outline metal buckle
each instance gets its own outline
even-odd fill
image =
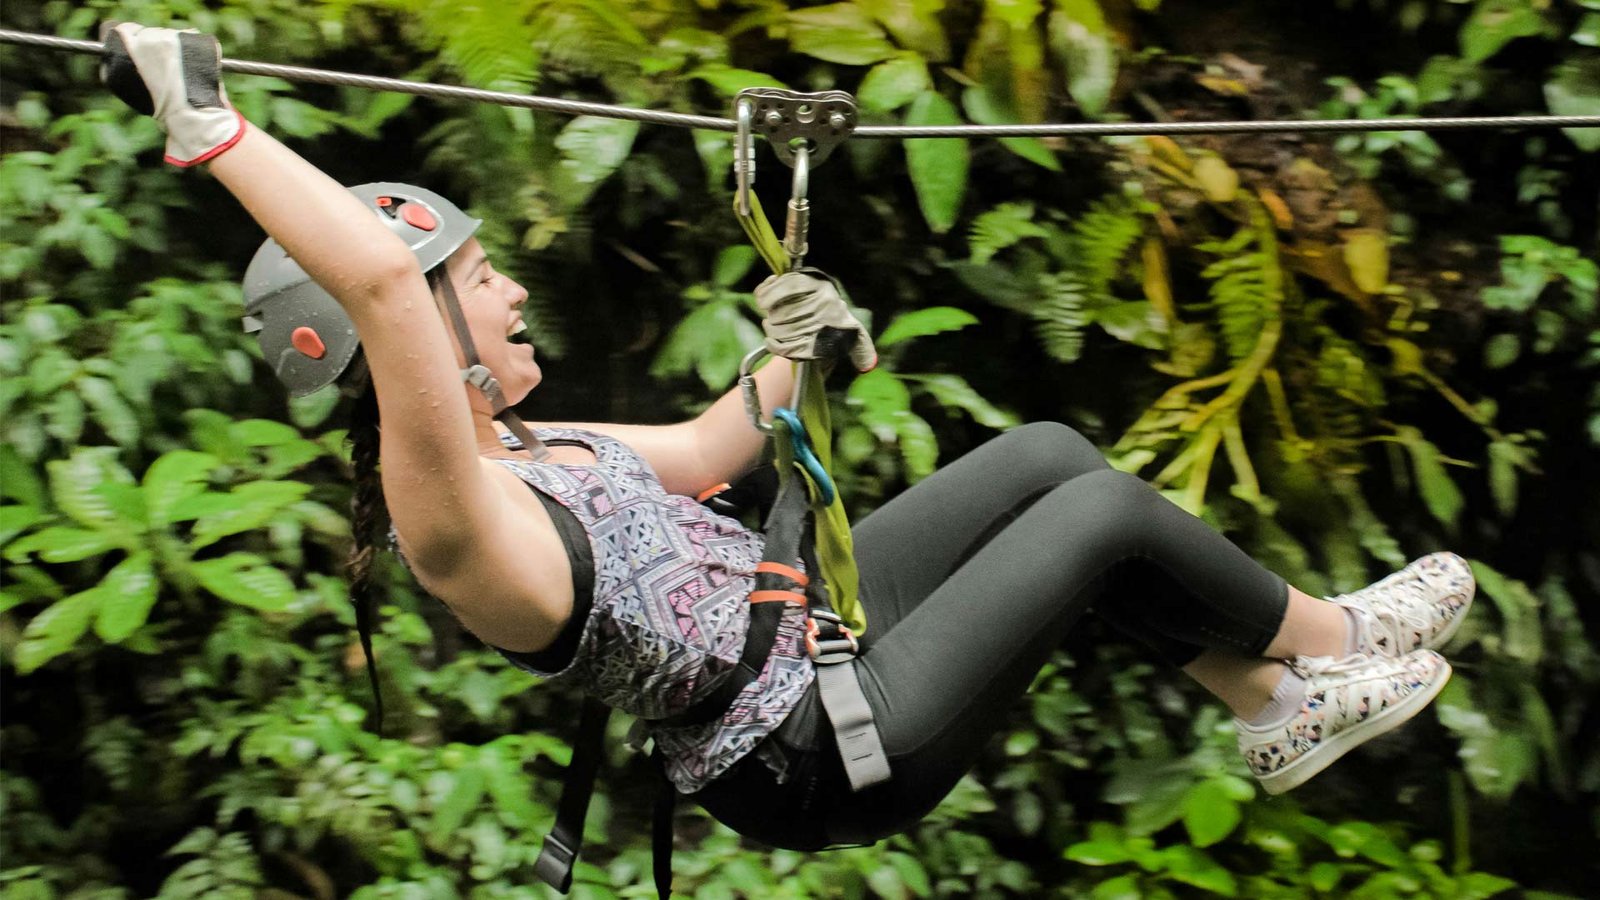
[[[841,617],[829,610],[813,609],[807,621],[805,639],[805,644],[809,657],[821,664],[832,664],[846,661],[859,655],[859,643],[851,630],[844,624]],[[824,636],[818,620],[826,623],[831,634]]]

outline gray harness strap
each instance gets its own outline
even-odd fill
[[[891,777],[889,761],[874,720],[872,710],[863,693],[853,655],[831,654],[817,660],[817,677],[819,698],[831,723],[844,768],[853,791],[860,791],[873,785],[889,781]]]
[[[479,358],[460,304],[443,264],[428,272],[428,280],[438,288],[439,304],[451,323],[467,365],[461,372],[463,381],[474,386],[489,400],[494,417],[518,438],[536,462],[550,459],[550,451],[522,422],[506,401],[497,379]]]

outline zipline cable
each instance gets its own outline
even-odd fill
[[[1128,136],[1246,133],[1418,131],[1600,127],[1600,115],[1546,116],[1434,117],[1366,119],[1088,123],[923,126],[865,125],[855,128],[853,138],[876,139]],[[275,77],[290,81],[335,85],[541,110],[577,116],[594,116],[686,128],[734,132],[737,124],[732,119],[512,93],[311,68],[224,58],[220,65],[224,71]],[[99,56],[102,43],[0,29],[0,42]]]

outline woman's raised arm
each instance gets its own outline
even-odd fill
[[[236,146],[210,163],[211,172],[235,195],[255,219],[316,282],[336,298],[355,324],[376,390],[380,409],[384,486],[390,509],[412,546],[424,552],[454,555],[481,528],[494,527],[500,507],[499,492],[482,469],[454,346],[411,249],[350,192],[265,133],[249,127]]]
[[[167,160],[182,167],[203,162],[300,267],[340,303],[356,327],[377,392],[382,421],[383,480],[392,515],[413,548],[446,561],[499,522],[506,501],[481,464],[454,347],[412,250],[349,191],[268,135],[249,126],[228,104],[219,77],[215,39],[195,33],[122,24],[104,33],[107,53],[101,75],[116,94],[135,108],[154,115],[168,132]]]

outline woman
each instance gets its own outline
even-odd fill
[[[692,421],[670,426],[589,425],[539,428],[537,440],[504,412],[541,383],[532,347],[514,340],[526,291],[493,269],[471,231],[477,224],[435,194],[398,184],[346,190],[236,115],[217,81],[215,41],[200,35],[123,24],[107,35],[106,80],[123,98],[158,117],[169,133],[168,160],[185,165],[204,161],[271,236],[260,271],[307,272],[314,284],[267,278],[250,289],[271,362],[296,393],[337,380],[348,389],[370,383],[379,417],[382,490],[399,547],[419,581],[480,638],[529,671],[574,679],[606,702],[651,721],[681,713],[714,688],[739,657],[762,538],[690,499],[713,485],[732,481],[756,464],[763,440],[731,393]],[[1089,607],[1155,649],[1230,706],[1248,766],[1270,794],[1298,786],[1355,746],[1408,720],[1437,695],[1451,671],[1436,651],[1464,620],[1475,586],[1461,558],[1437,553],[1362,591],[1321,601],[1294,589],[1136,478],[1113,470],[1089,442],[1064,426],[1038,423],[997,438],[888,503],[857,526],[854,537],[870,631],[854,664],[890,761],[890,781],[852,793],[817,702],[815,666],[804,650],[802,609],[785,608],[772,655],[720,718],[702,724],[652,729],[670,780],[736,829],[773,844],[804,849],[880,838],[905,828],[935,806],[968,768],[997,725],[993,711],[1021,695],[1054,648]],[[815,356],[821,339],[852,331],[858,369],[875,362],[870,341],[831,282],[801,273],[768,279],[756,291],[771,349],[796,359]],[[757,374],[766,407],[792,390],[792,365],[779,359]],[[312,303],[349,318],[360,343],[305,324]],[[267,342],[274,316],[291,306],[303,323]],[[358,532],[382,499],[366,488],[358,492]]]

